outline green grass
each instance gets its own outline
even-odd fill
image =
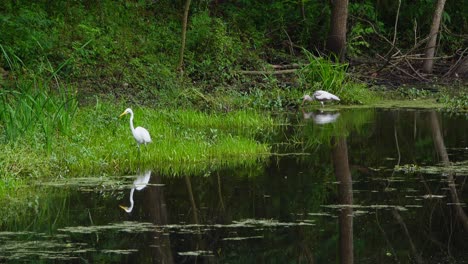
[[[9,82],[5,82],[0,91],[0,125],[1,139],[3,143],[16,141],[22,138],[28,137],[31,141],[36,142],[38,138],[41,138],[45,149],[50,153],[53,140],[57,133],[64,134],[69,134],[71,127],[73,118],[78,108],[77,93],[70,85],[64,85],[60,80],[58,74],[63,67],[70,61],[68,60],[55,67],[51,63],[45,55],[42,57],[40,65],[33,72],[25,66],[21,59],[2,45],[0,45],[1,54],[3,58],[7,63],[10,70],[18,74],[18,76]]]
[[[134,108],[135,116],[134,124],[149,129],[153,143],[141,147],[141,153],[139,154],[129,127],[129,116],[118,118],[119,114],[126,108],[122,105],[114,105],[106,103],[79,109],[69,133],[56,136],[52,142],[51,151],[47,152],[43,147],[45,142],[30,135],[15,142],[3,144],[4,151],[0,156],[2,166],[1,175],[12,177],[47,177],[61,175],[120,174],[133,172],[140,168],[149,168],[176,175],[184,173],[195,174],[201,173],[208,168],[223,166],[253,165],[259,160],[265,160],[271,150],[268,144],[255,140],[271,130],[274,124],[272,118],[255,112],[242,110],[228,113],[208,113],[192,110],[157,110],[146,108]]]
[[[332,58],[322,57],[318,57],[312,54],[308,50],[303,50],[310,63],[302,67],[298,73],[300,83],[302,87],[310,93],[316,90],[324,90],[337,95],[341,100],[341,104],[367,104],[376,100],[378,96],[371,91],[370,91],[365,84],[357,82],[351,79],[353,77],[347,73],[348,68],[348,64],[335,62]]]

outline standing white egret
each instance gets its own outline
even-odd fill
[[[129,213],[133,210],[134,202],[133,197],[134,191],[135,189],[139,191],[145,188],[149,182],[151,174],[151,170],[147,171],[143,174],[142,175],[138,175],[136,179],[134,180],[131,191],[130,192],[130,206],[128,207],[121,205],[119,205],[119,207],[126,211],[128,213]]]
[[[308,95],[304,95],[302,105],[306,102],[304,101],[311,101],[316,100],[320,102],[323,108],[324,106],[324,102],[329,101],[340,101],[340,100],[337,96],[330,93],[322,90],[317,90],[319,91],[314,92],[312,96],[312,97]]]
[[[135,139],[137,143],[138,149],[140,149],[140,145],[143,144],[147,145],[145,144],[152,142],[151,137],[149,133],[146,129],[142,127],[138,127],[134,128],[133,121],[134,116],[133,111],[129,108],[128,108],[119,116],[121,117],[126,114],[130,114],[130,126],[133,136]]]

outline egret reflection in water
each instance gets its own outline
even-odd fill
[[[315,112],[306,112],[302,109],[303,117],[304,119],[309,120],[307,119],[312,119],[315,124],[319,124],[320,125],[325,124],[332,123],[336,121],[340,115],[340,113],[334,112],[325,112],[321,111]]]
[[[149,170],[144,173],[139,175],[136,176],[138,177],[134,180],[130,193],[130,199],[129,197],[130,202],[130,206],[128,207],[121,205],[118,206],[128,213],[130,213],[133,209],[134,204],[133,195],[135,190],[140,191],[144,189],[148,184],[151,176],[151,170]]]

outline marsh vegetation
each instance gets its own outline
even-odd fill
[[[391,263],[460,262],[466,259],[467,222],[464,186],[467,175],[467,92],[466,5],[455,1],[427,1],[362,1],[353,4],[346,1],[273,1],[269,4],[256,1],[102,1],[6,1],[0,8],[0,180],[0,262],[41,261],[150,262],[155,259],[168,263],[204,260],[218,262],[278,262],[319,263],[343,261]],[[135,111],[134,125],[147,128],[153,142],[138,149],[126,119],[118,116],[129,106]],[[322,89],[338,95],[342,101],[321,107],[317,102],[300,107],[302,96]],[[441,24],[437,34],[437,54],[423,57],[429,42],[428,32],[438,28],[429,19],[434,12]],[[346,11],[347,19],[339,21],[334,16],[338,8]],[[144,186],[136,187],[135,182],[144,174],[150,177]],[[118,208],[131,201],[133,208],[127,212]],[[423,68],[423,60],[434,62],[431,69]],[[345,34],[340,38],[331,33]]]

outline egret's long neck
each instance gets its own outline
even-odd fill
[[[130,114],[130,122],[129,120],[130,124],[130,127],[133,132],[134,130],[133,120],[134,116],[132,111]]]
[[[134,203],[133,196],[135,188],[132,188],[130,194],[130,205],[126,210],[126,212],[130,213],[133,209]]]

